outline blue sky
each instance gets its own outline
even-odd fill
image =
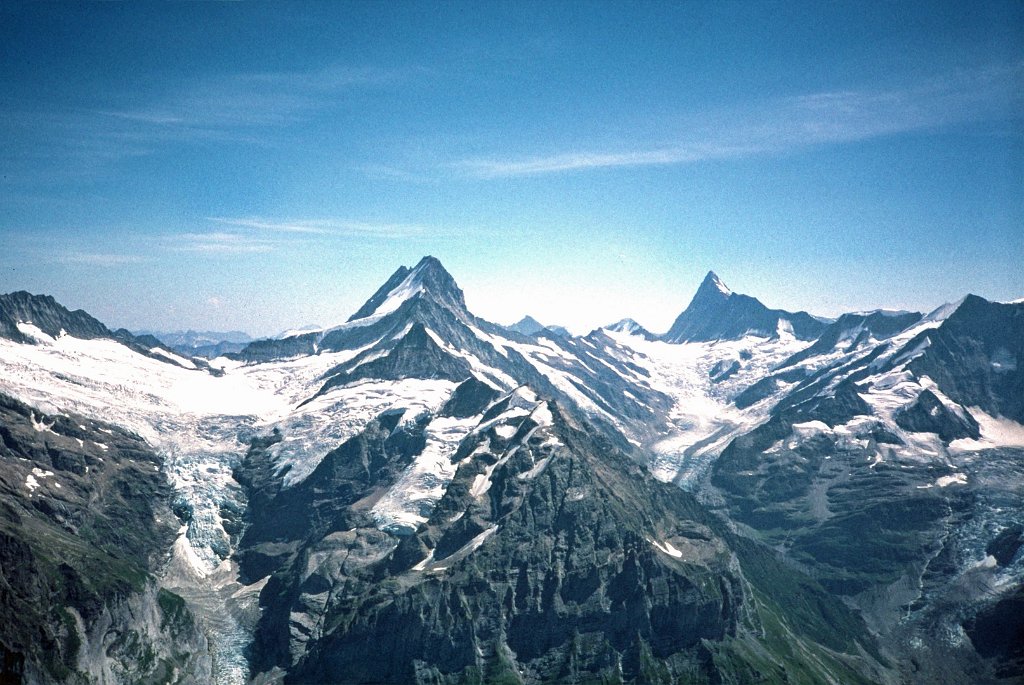
[[[970,292],[1001,301],[1024,296],[1024,3],[767,3],[584,3],[0,4],[0,291],[46,292],[115,326],[164,329],[203,328],[270,334],[295,325],[344,321],[397,267],[433,253],[454,273],[475,313],[505,324],[528,314],[581,332],[629,315],[656,331],[666,330],[710,268],[734,290],[755,295],[768,305],[826,315],[878,307],[927,309]]]

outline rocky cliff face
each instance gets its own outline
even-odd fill
[[[0,295],[0,335],[19,342],[32,343],[31,339],[19,331],[17,323],[30,322],[51,337],[58,337],[63,330],[66,334],[85,339],[103,337],[112,337],[112,333],[100,322],[82,310],[69,311],[50,296],[34,295],[24,291]]]
[[[0,649],[3,653],[3,682],[134,683],[192,683],[209,673],[204,637],[197,629],[180,598],[156,586],[153,575],[174,538],[178,523],[170,508],[171,490],[159,469],[160,459],[138,438],[118,428],[77,416],[45,415],[0,394],[0,508],[0,615]]]
[[[688,493],[653,480],[638,466],[528,390],[522,389],[490,405],[452,456],[459,470],[426,522],[412,534],[396,535],[374,527],[365,510],[393,481],[417,448],[417,423],[400,426],[396,416],[383,416],[325,460],[304,485],[278,492],[257,509],[248,536],[249,573],[273,573],[262,594],[263,613],[253,651],[257,671],[287,673],[286,682],[644,682],[751,682],[755,671],[798,682],[857,681],[865,660],[854,653],[874,648],[862,623],[808,579],[782,567],[769,551],[750,545],[731,546],[729,535]],[[781,660],[756,657],[758,634],[794,645]],[[815,607],[798,618],[783,606],[798,596],[814,599]],[[260,464],[259,445],[246,464],[253,474]]]
[[[915,374],[932,378],[951,399],[967,407],[976,406],[994,415],[1000,415],[1024,423],[1024,368],[1019,364],[1024,358],[1024,305],[989,302],[977,296],[969,295],[940,327],[923,333],[910,344],[925,348],[925,352],[908,365]]]
[[[997,421],[983,412],[1010,416],[1019,402],[1015,361],[1019,348],[1020,306],[993,304],[968,297],[947,320],[872,346],[854,346],[808,368],[812,356],[795,357],[769,379],[796,384],[778,396],[766,423],[729,444],[713,467],[711,482],[724,497],[730,518],[743,523],[835,594],[858,608],[899,665],[901,681],[918,683],[1013,682],[1020,676],[1020,653],[1004,636],[1020,632],[1019,621],[1006,620],[1018,600],[1023,561],[1017,543],[1017,514],[1024,505],[1021,466],[1024,450],[1012,441],[999,448]],[[989,439],[971,411],[989,423]]]
[[[34,295],[8,318],[22,339],[0,340],[0,388],[34,403],[0,402],[0,610],[15,618],[0,626],[4,678],[25,682],[328,682],[361,683],[593,682],[1002,683],[1021,676],[1019,612],[1024,543],[1017,514],[1024,508],[1024,436],[1018,423],[1021,306],[969,299],[929,314],[850,314],[810,332],[801,316],[772,311],[708,278],[683,322],[696,327],[679,343],[667,343],[626,324],[580,337],[520,334],[471,315],[455,282],[434,258],[398,271],[347,324],[252,346],[211,375],[193,360],[153,361],[155,341],[117,334],[86,340],[67,335],[73,314]],[[164,462],[133,434],[71,411],[130,426],[162,449]],[[161,580],[189,602],[154,586],[151,575],[175,541]],[[178,518],[170,510],[167,476],[175,483]]]

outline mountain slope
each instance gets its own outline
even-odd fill
[[[824,329],[813,344],[783,362],[778,368],[786,368],[817,356],[832,354],[836,352],[849,353],[860,347],[872,346],[907,329],[921,320],[922,314],[914,312],[891,313],[876,311],[877,312],[845,314]]]
[[[937,329],[924,331],[907,345],[912,350],[927,346],[923,353],[907,366],[915,375],[931,377],[949,398],[965,406],[976,406],[991,414],[1004,416],[1024,424],[1024,369],[1020,366],[1024,358],[1024,305],[989,302],[977,296],[969,295]]]
[[[641,337],[647,340],[654,340],[658,338],[633,319],[627,318],[604,327],[607,331],[618,333],[624,333]]]
[[[316,397],[363,379],[393,380],[409,378],[463,380],[473,374],[506,392],[524,383],[563,401],[568,411],[577,411],[606,426],[626,446],[629,439],[658,429],[660,411],[668,405],[668,398],[652,388],[634,383],[644,370],[623,358],[629,354],[599,330],[582,339],[553,335],[526,336],[478,318],[466,309],[462,291],[436,258],[426,257],[412,268],[401,267],[348,322],[332,328],[281,341],[257,341],[236,356],[247,364],[330,353],[348,353],[344,361],[323,373],[323,383]],[[414,355],[402,352],[407,349],[420,351]]]
[[[983,618],[1011,604],[1024,579],[1024,555],[1009,552],[998,559],[988,551],[995,539],[1009,535],[1024,504],[1024,432],[1004,415],[1016,410],[1019,394],[1013,361],[1019,347],[1021,305],[999,305],[968,296],[954,311],[930,316],[898,333],[869,345],[842,345],[819,356],[795,355],[775,377],[781,380],[757,403],[772,404],[769,420],[730,445],[713,465],[711,483],[723,495],[731,517],[756,531],[760,538],[782,550],[828,588],[861,609],[874,630],[883,635],[902,667],[905,682],[1003,682],[1000,660],[1014,664],[1014,650],[998,648],[991,655],[978,645],[1000,644],[994,624]],[[949,638],[962,633],[969,626],[976,631],[971,640]],[[796,382],[781,382],[786,373]]]
[[[0,509],[0,613],[5,617],[0,623],[0,679],[4,682],[92,682],[91,678],[113,683],[186,683],[210,677],[206,640],[179,596],[156,587],[153,577],[176,534],[178,522],[171,510],[172,490],[158,469],[161,461],[139,438],[117,428],[75,415],[44,415],[0,393]]]
[[[524,335],[535,335],[545,329],[545,326],[532,317],[530,316],[524,316],[522,319],[507,327],[511,330]]]
[[[163,362],[187,368],[208,367],[204,364],[180,355],[151,335],[135,336],[125,329],[111,330],[83,310],[70,311],[57,302],[53,297],[45,295],[34,295],[24,291],[0,295],[0,337],[22,344],[35,344],[67,335],[83,340],[102,339],[115,340],[136,352]]]
[[[175,490],[174,508],[183,525],[173,536],[154,531],[154,545],[173,544],[155,580],[184,597],[198,629],[209,632],[214,683],[243,684],[254,667],[263,682],[370,679],[410,682],[621,680],[636,682],[1011,682],[1020,672],[1012,618],[1024,577],[1024,548],[1015,515],[1023,508],[1024,429],[1019,424],[1020,305],[1000,305],[971,297],[927,315],[878,312],[843,316],[810,341],[795,334],[794,316],[751,305],[709,276],[695,300],[707,303],[696,339],[668,343],[627,324],[581,336],[523,335],[473,316],[452,276],[430,257],[396,271],[347,323],[278,340],[254,342],[233,359],[217,358],[209,372],[198,362],[164,363],[144,337],[75,337],[67,310],[44,300],[9,317],[21,339],[0,338],[0,388],[35,411],[18,431],[64,452],[46,428],[59,415],[90,416],[144,437]],[[15,460],[11,485],[0,497],[18,510],[29,493],[60,493],[46,473],[58,469]],[[48,314],[65,330],[53,337],[25,318]],[[88,473],[74,488],[96,488]],[[25,612],[36,626],[51,619]]]
[[[416,534],[395,537],[368,526],[367,508],[395,479],[430,420],[398,423],[397,415],[383,415],[319,466],[300,488],[281,492],[259,509],[261,536],[292,552],[267,584],[260,601],[265,606],[257,637],[258,670],[285,669],[287,682],[543,682],[612,680],[652,683],[691,679],[754,682],[753,673],[794,682],[859,681],[855,671],[868,663],[853,654],[857,643],[873,650],[862,623],[805,579],[792,586],[778,585],[779,576],[793,577],[765,550],[742,545],[738,561],[715,523],[687,493],[653,480],[608,445],[571,426],[554,408],[527,389],[520,389],[485,409],[451,458],[457,469],[451,484]],[[790,593],[814,596],[818,608],[787,620],[802,626],[796,633],[782,627],[787,609],[755,603],[754,596],[796,599]],[[756,635],[767,633],[792,647],[770,659],[754,658]],[[293,514],[274,513],[278,498]],[[757,571],[748,577],[739,569],[746,561]],[[338,493],[327,501],[316,497],[317,491]]]
[[[0,295],[0,335],[17,342],[31,343],[33,339],[18,329],[18,323],[30,323],[47,335],[53,338],[59,337],[63,333],[85,339],[114,336],[104,325],[82,310],[69,311],[49,296],[33,294],[23,291]]]
[[[773,337],[786,333],[790,334],[801,340],[814,340],[824,330],[825,324],[804,312],[791,313],[786,311],[769,309],[756,299],[749,296],[735,293],[728,289],[714,272],[709,272],[686,309],[677,318],[669,330],[660,339],[671,343],[736,339],[751,334],[763,337]]]

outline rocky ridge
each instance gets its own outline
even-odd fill
[[[770,552],[752,545],[731,546],[731,535],[684,491],[652,480],[636,464],[582,426],[575,425],[526,387],[495,401],[476,405],[478,423],[450,456],[458,470],[427,521],[412,534],[395,535],[374,526],[367,507],[392,483],[420,444],[428,419],[404,422],[395,414],[382,416],[327,458],[302,485],[279,493],[259,508],[249,533],[258,548],[283,552],[260,599],[264,609],[254,650],[257,672],[286,674],[284,682],[584,682],[602,680],[645,683],[747,679],[751,669],[800,682],[859,681],[858,671],[881,672],[881,666],[860,654],[877,652],[862,623],[812,582],[783,568]],[[819,606],[800,617],[796,633],[778,621],[788,593],[815,597]],[[755,657],[763,634],[790,646],[774,660]],[[256,552],[248,569],[267,573],[267,554]],[[267,457],[256,449],[244,468],[257,473]],[[844,626],[842,637],[828,636],[828,624]],[[335,492],[327,502],[314,493]]]
[[[196,566],[196,590],[239,567],[241,583],[223,587],[228,608],[258,593],[262,611],[230,629],[256,625],[248,663],[259,682],[308,682],[359,673],[361,679],[405,682],[702,681],[712,682],[1012,682],[1022,672],[1015,616],[1023,577],[1021,539],[1013,513],[1021,510],[1023,434],[1019,427],[1021,308],[971,297],[928,315],[880,312],[845,315],[831,323],[767,309],[753,298],[735,295],[711,273],[681,319],[694,325],[686,340],[669,342],[625,324],[570,338],[543,331],[525,336],[471,315],[457,285],[436,259],[426,258],[412,268],[402,267],[345,325],[251,344],[232,361],[219,359],[213,379],[198,366],[153,375],[172,388],[206,375],[203,387],[248,388],[227,393],[240,412],[176,420],[157,386],[140,390],[160,411],[130,419],[153,435],[184,427],[219,436],[195,456],[170,460],[182,497],[203,494],[174,550],[201,552],[222,566],[213,574]],[[67,375],[68,352],[112,364],[108,346],[64,345],[22,318],[39,313],[9,315],[17,332],[52,350],[50,355],[18,354],[0,388],[59,409],[64,400],[18,379],[46,379],[45,371],[23,365],[65,356],[51,383],[77,396],[75,407],[90,407],[85,376]],[[244,664],[216,682],[244,682]],[[245,458],[230,456],[237,440],[251,441]]]
[[[204,636],[180,597],[158,586],[155,577],[180,525],[171,508],[173,492],[159,468],[162,461],[140,439],[115,426],[74,415],[46,415],[0,393],[0,508],[0,570],[0,642],[4,682],[45,683],[189,683],[209,677],[210,665]]]

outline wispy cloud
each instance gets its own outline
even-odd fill
[[[175,252],[186,252],[210,255],[239,255],[268,253],[298,247],[306,247],[318,241],[352,238],[379,239],[413,238],[427,234],[427,227],[415,224],[355,222],[321,218],[299,219],[277,219],[255,216],[241,217],[209,217],[205,220],[222,228],[217,230],[184,232],[164,235],[161,239],[165,249]]]
[[[538,156],[469,158],[454,162],[454,167],[471,176],[486,179],[557,173],[606,168],[674,165],[786,152],[819,145],[847,143],[971,122],[1021,116],[1024,106],[1024,63],[952,74],[903,89],[830,91],[780,99],[750,109],[722,111],[693,118],[688,127],[693,133],[675,142],[657,145],[634,141],[613,150],[573,150]]]
[[[208,217],[209,221],[223,225],[269,232],[299,234],[310,234],[324,236],[373,238],[407,238],[427,234],[427,227],[418,224],[361,222],[319,218],[313,219],[297,219],[289,220],[258,217]]]
[[[758,147],[704,143],[688,143],[661,148],[615,152],[580,152],[560,153],[547,156],[509,160],[495,159],[470,159],[457,162],[458,166],[472,175],[482,178],[493,178],[544,174],[595,168],[650,166],[688,163],[739,156],[761,152],[763,148]]]
[[[391,165],[374,163],[372,164],[365,164],[356,166],[355,169],[359,171],[369,178],[376,180],[399,181],[403,182],[420,184],[425,183],[433,183],[437,181],[435,177],[421,171],[417,172]]]
[[[9,170],[41,163],[48,165],[47,173],[54,174],[49,166],[59,159],[60,174],[93,173],[119,160],[152,155],[181,145],[220,142],[267,148],[278,146],[294,129],[329,112],[363,90],[398,86],[431,72],[419,68],[389,69],[335,65],[306,71],[242,73],[198,77],[177,83],[158,82],[153,85],[96,94],[98,105],[41,110],[29,102],[10,101],[0,104],[0,133],[16,143],[0,154],[0,158]]]
[[[237,233],[221,232],[208,232],[206,233],[182,233],[164,237],[166,244],[171,251],[201,253],[215,255],[232,255],[266,253],[273,251],[276,246],[274,242],[264,239],[258,239],[251,236]]]
[[[115,267],[146,262],[147,258],[139,255],[104,253],[96,253],[75,252],[64,254],[59,256],[58,261],[67,264],[77,264],[101,267]]]
[[[339,96],[356,89],[376,87],[399,83],[427,72],[421,69],[389,69],[334,65],[306,71],[243,73],[211,78],[172,90],[140,106],[105,110],[96,113],[113,119],[190,134],[209,135],[212,131],[251,127],[282,126],[298,122],[336,103]]]

